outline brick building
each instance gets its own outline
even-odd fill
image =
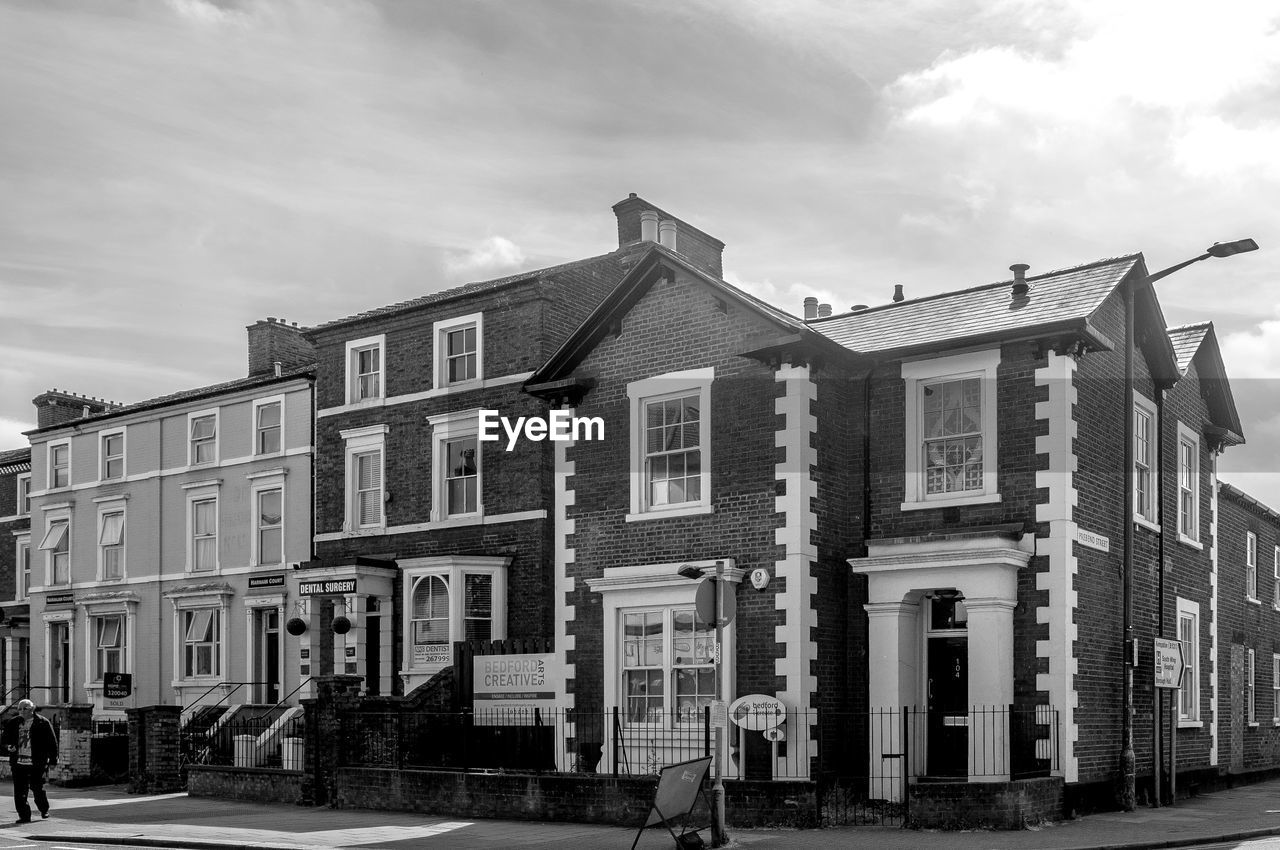
[[[0,452],[0,705],[7,705],[12,702],[11,692],[19,692],[27,683],[30,646],[29,614],[27,600],[30,577],[30,448],[22,448]]]
[[[1220,487],[1217,508],[1219,575],[1218,613],[1220,619],[1217,638],[1221,661],[1217,670],[1218,715],[1223,741],[1223,767],[1234,774],[1275,768],[1280,762],[1280,513],[1225,482]]]
[[[342,663],[310,665],[309,672],[348,672],[364,676],[367,694],[399,694],[413,690],[453,663],[452,643],[459,640],[550,637],[556,624],[550,604],[553,556],[551,525],[552,457],[550,443],[508,439],[495,420],[498,442],[480,440],[480,410],[512,420],[543,415],[547,408],[520,387],[626,272],[635,254],[622,234],[628,211],[648,204],[633,196],[617,205],[621,246],[610,253],[545,269],[467,285],[315,326],[306,333],[317,351],[315,560],[292,577],[315,595],[305,604],[300,640],[342,652]],[[330,623],[343,616],[351,628],[336,637]]]
[[[122,718],[125,707],[206,702],[273,704],[292,695],[300,681],[280,631],[288,605],[284,576],[288,565],[310,559],[312,386],[311,353],[297,326],[270,319],[249,327],[249,376],[124,406],[53,389],[36,398],[37,428],[26,433],[31,441],[30,617],[32,623],[31,682],[34,698],[47,703],[92,703],[96,716]],[[123,700],[104,696],[104,673],[131,673],[134,695]]]

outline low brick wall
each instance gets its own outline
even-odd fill
[[[911,827],[935,829],[1022,829],[1028,826],[1062,819],[1064,785],[1062,777],[1044,777],[1006,782],[924,782],[912,784],[909,790],[909,819]]]
[[[418,812],[471,818],[480,817],[639,826],[649,814],[657,779],[555,774],[492,774],[370,768],[341,768],[336,771],[336,804],[341,807]],[[771,825],[816,826],[816,784],[808,782],[726,782],[726,821],[733,826],[744,827]],[[704,805],[699,801],[692,821],[710,821]]]
[[[267,768],[242,768],[206,765],[188,765],[187,770],[187,790],[189,795],[261,802],[275,802],[295,804],[301,800],[302,772]]]

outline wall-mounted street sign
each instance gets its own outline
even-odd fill
[[[1109,552],[1109,538],[1082,528],[1077,527],[1076,536],[1076,540],[1082,545],[1103,552]]]
[[[303,581],[299,583],[299,594],[303,596],[324,595],[338,595],[355,593],[357,588],[357,579],[352,578],[348,579],[335,579],[319,581]]]
[[[715,612],[716,586],[717,580],[713,577],[708,577],[701,580],[698,585],[695,596],[695,606],[698,619],[707,624],[715,625]],[[722,626],[728,625],[734,618],[736,611],[736,600],[735,587],[727,582],[720,592],[720,617]]]
[[[255,576],[249,578],[248,585],[249,589],[279,587],[283,587],[285,583],[285,577],[282,573],[277,575]]]
[[[756,694],[739,697],[729,707],[729,715],[735,724],[750,731],[762,731],[776,727],[786,722],[786,706],[782,701],[772,696]]]
[[[45,600],[46,607],[60,605],[70,605],[75,603],[74,593],[65,592],[46,595]]]
[[[132,677],[131,673],[103,673],[103,696],[107,699],[125,699],[132,695]]]
[[[1185,666],[1182,643],[1178,640],[1154,638],[1154,686],[1158,688],[1175,689],[1180,688]]]

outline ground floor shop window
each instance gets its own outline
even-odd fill
[[[699,621],[692,607],[627,611],[622,614],[623,651],[621,688],[624,700],[624,713],[628,722],[660,722],[670,716],[675,722],[695,722],[715,697],[714,626]]]

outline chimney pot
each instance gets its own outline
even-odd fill
[[[902,284],[895,284],[894,294],[892,300],[895,302],[902,302],[905,298],[904,292]]]
[[[1025,273],[1029,269],[1029,265],[1024,263],[1015,263],[1009,267],[1014,274],[1014,279],[1012,287],[1012,293],[1014,297],[1025,296],[1029,290],[1029,286],[1025,278]]]
[[[822,303],[818,305],[818,317],[823,318],[831,316],[832,312],[832,306],[828,303]]]
[[[850,309],[853,312],[859,312],[867,310],[869,307],[865,304],[853,304]]]
[[[806,297],[804,300],[804,319],[809,320],[817,317],[818,313],[818,299],[815,297]]]
[[[659,231],[659,243],[670,250],[677,251],[677,226],[675,220],[665,220],[660,222],[658,229]]]
[[[273,363],[274,377],[280,377],[282,373],[282,361],[274,361]]]
[[[640,218],[641,228],[641,241],[654,242],[658,241],[659,229],[658,221],[659,217],[657,212],[652,210],[646,210],[641,212]]]

